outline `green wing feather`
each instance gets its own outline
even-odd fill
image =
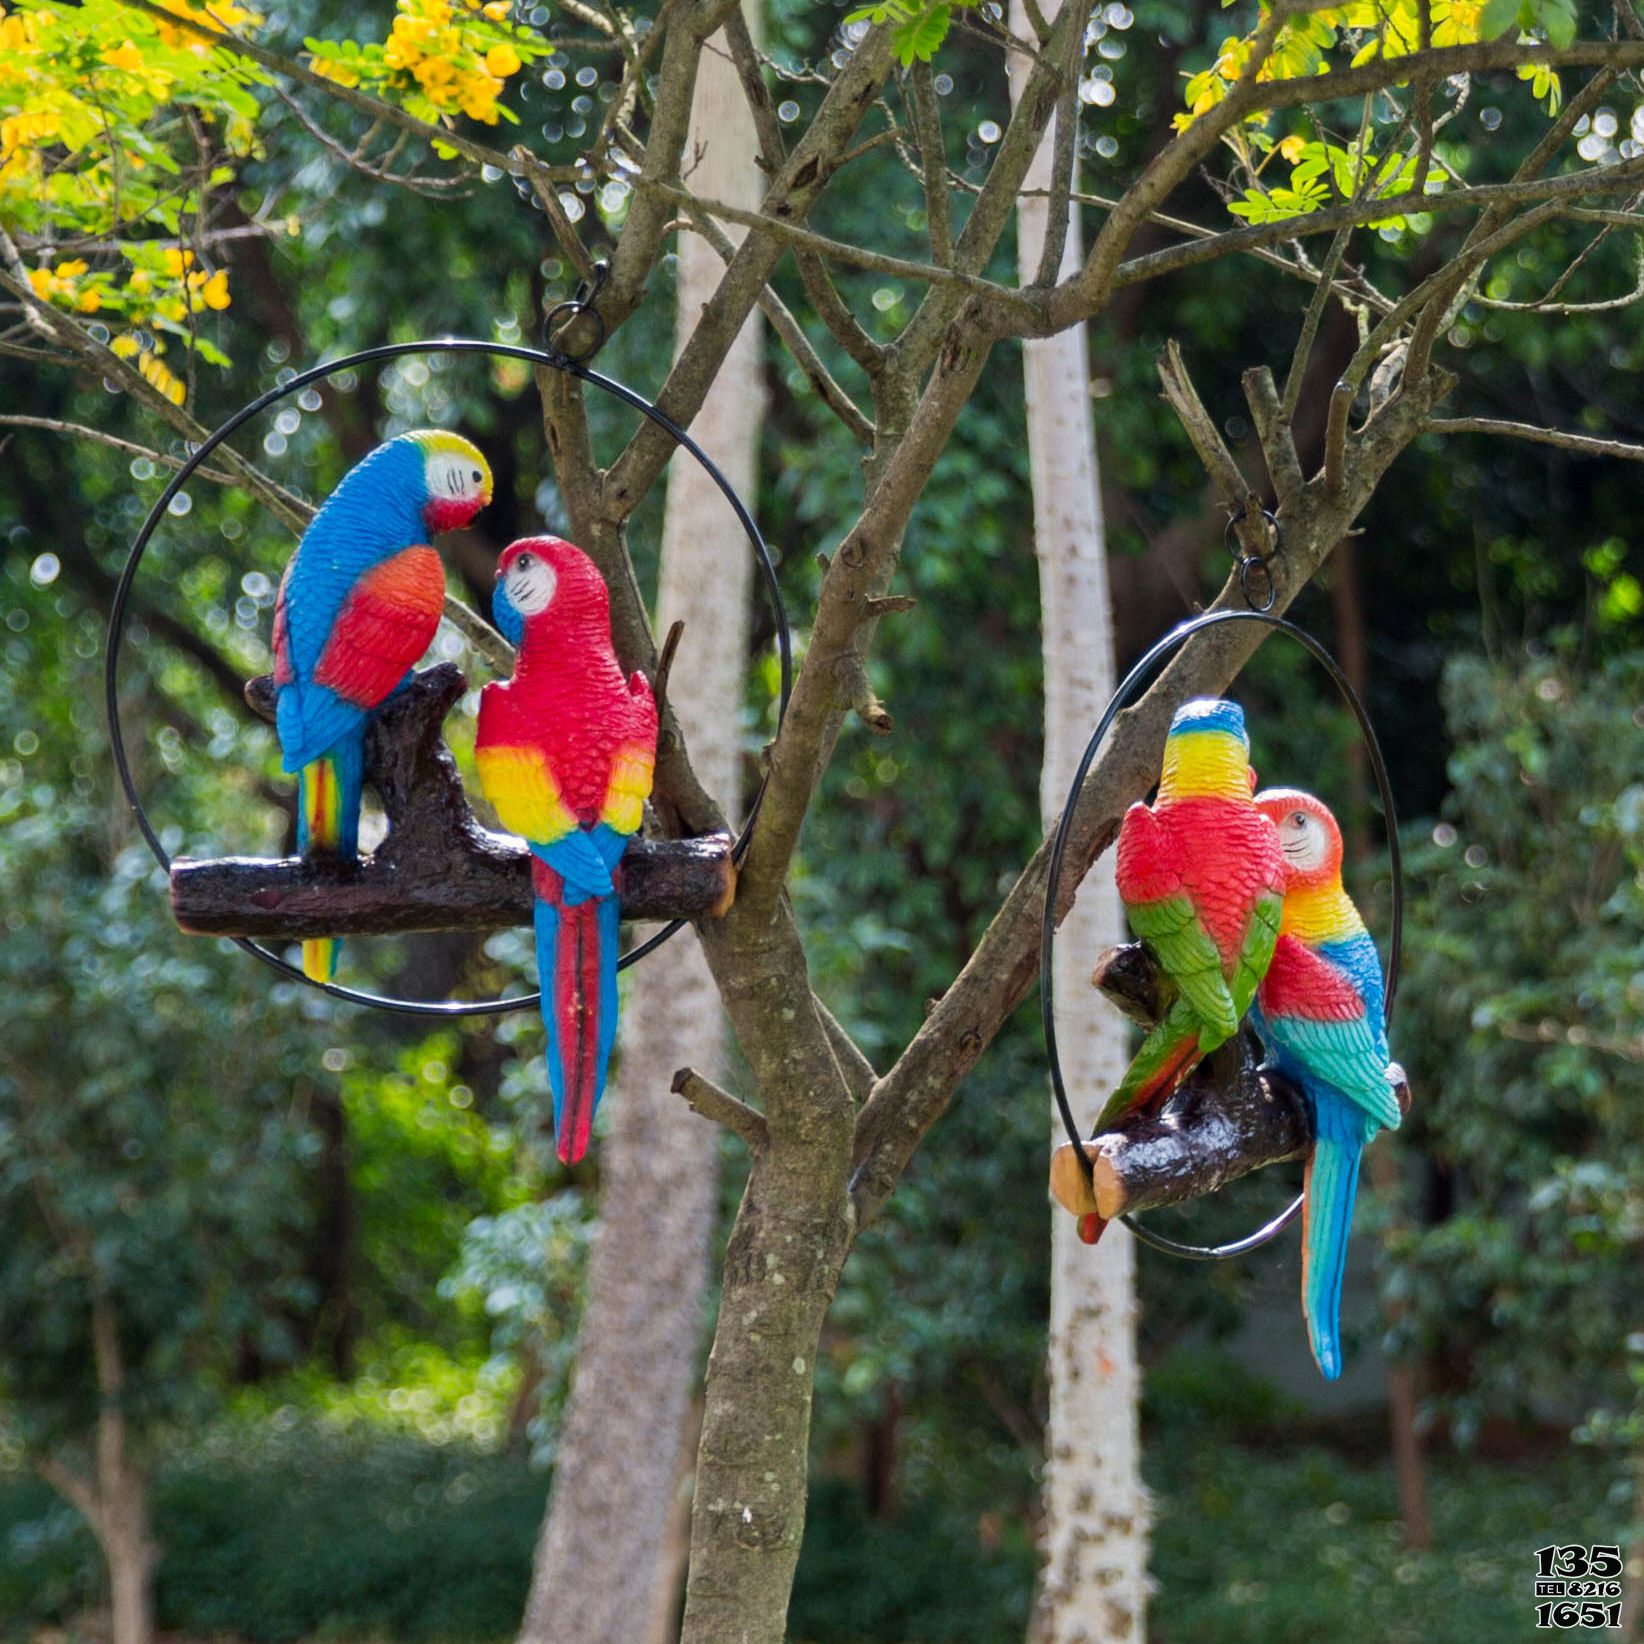
[[[1146,1036],[1121,1081],[1098,1114],[1093,1134],[1108,1130],[1137,1109],[1152,1105],[1162,1092],[1167,1094],[1202,1057],[1201,1022],[1195,1009],[1186,999],[1178,999],[1159,1023]]]
[[[1201,1048],[1207,1052],[1236,1033],[1243,1009],[1237,1004],[1224,974],[1222,956],[1200,920],[1189,897],[1178,893],[1155,902],[1128,905],[1126,910],[1132,927],[1150,948],[1181,992],[1181,1000],[1192,1007],[1199,1027]]]
[[[1283,903],[1282,892],[1275,890],[1263,894],[1255,903],[1243,945],[1236,961],[1231,992],[1237,1014],[1241,1021],[1255,999],[1261,982],[1271,963],[1279,936]]]

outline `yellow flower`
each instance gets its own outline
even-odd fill
[[[110,66],[123,71],[135,73],[144,69],[144,60],[141,53],[131,40],[127,39],[118,46],[105,50],[101,55],[101,60]]]
[[[359,74],[340,61],[316,57],[311,64],[314,73],[323,78],[327,78],[344,87],[354,87],[359,85]]]
[[[475,120],[489,124],[497,124],[496,96],[501,84],[481,77],[469,81],[461,96],[461,107],[463,112]]]
[[[127,283],[130,291],[135,294],[140,296],[148,294],[151,290],[153,285],[153,274],[145,269],[137,269],[132,272]]]
[[[1295,164],[1300,161],[1305,144],[1304,140],[1300,135],[1292,134],[1281,141],[1278,146],[1280,154],[1288,163]]]
[[[184,319],[186,311],[182,301],[175,298],[168,298],[156,304],[155,311],[158,316],[174,323],[179,323]]]
[[[57,136],[61,125],[61,117],[57,112],[48,110],[20,112],[0,120],[0,156],[8,156],[21,147],[37,144],[43,139]]]
[[[166,247],[163,253],[165,270],[171,277],[180,277],[195,261],[194,251],[176,247]]]
[[[139,351],[139,346],[134,336],[129,333],[123,333],[115,336],[110,345],[112,351],[116,356],[128,359],[136,355]]]
[[[53,272],[60,279],[67,280],[76,278],[88,271],[88,263],[83,259],[72,259],[58,264]]]
[[[513,9],[512,0],[491,0],[481,7],[484,16],[488,19],[495,22],[501,22],[508,19]]]
[[[491,48],[485,55],[485,65],[490,74],[502,81],[517,71],[521,65],[521,60],[513,47],[507,44],[499,44]]]
[[[58,284],[49,270],[42,268],[35,268],[28,271],[29,282],[37,298],[44,300],[49,298]]]
[[[87,313],[95,313],[102,307],[102,297],[100,292],[95,286],[87,288],[78,295],[77,306],[80,312]]]
[[[201,294],[207,307],[220,311],[230,306],[231,299],[228,288],[227,270],[218,270],[210,276],[203,286]]]

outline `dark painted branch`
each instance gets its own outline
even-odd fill
[[[374,718],[366,743],[366,775],[381,800],[389,831],[374,853],[363,861],[241,858],[175,862],[170,879],[173,913],[184,930],[204,934],[282,938],[507,926],[531,923],[530,854],[519,840],[487,830],[475,820],[441,732],[445,715],[467,688],[457,667],[444,663],[421,673]],[[729,837],[714,835],[686,841],[633,840],[621,862],[623,912],[636,919],[661,919],[724,911],[735,892]],[[265,719],[273,716],[273,684],[265,675],[246,686],[247,702]]]
[[[1063,1143],[1052,1156],[1051,1189],[1062,1206],[1079,1215],[1095,1210],[1105,1218],[1198,1198],[1255,1169],[1305,1155],[1312,1145],[1311,1124],[1298,1090],[1280,1074],[1258,1070],[1258,1056],[1252,1036],[1244,1032],[1201,1065],[1158,1115],[1136,1121],[1122,1130],[1100,1134],[1084,1143],[1095,1184],[1094,1200],[1071,1144]]]
[[[1072,1145],[1065,1142],[1053,1155],[1050,1186],[1059,1203],[1078,1216],[1094,1210],[1105,1218],[1197,1198],[1263,1166],[1306,1156],[1312,1145],[1311,1122],[1299,1090],[1283,1075],[1260,1066],[1260,1047],[1247,1029],[1202,1064],[1158,1115],[1138,1120],[1122,1130],[1100,1134],[1083,1144],[1094,1178],[1094,1198]],[[1130,1018],[1150,1027],[1168,1004],[1168,982],[1139,943],[1111,948],[1099,961],[1091,982]],[[1397,1072],[1400,1104],[1408,1108],[1408,1089]]]

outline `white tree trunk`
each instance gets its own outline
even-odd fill
[[[1139,1471],[1133,1241],[1121,1224],[1110,1227],[1094,1252],[1078,1240],[1074,1218],[1053,1208],[1050,1394],[1044,1504],[1044,1563],[1031,1628],[1034,1644],[1141,1644],[1144,1635],[1148,1511]],[[1040,568],[1046,709],[1041,806],[1047,829],[1055,823],[1086,740],[1114,687],[1113,634],[1084,330],[1082,326],[1023,347],[1036,551]],[[1088,979],[1099,951],[1120,939],[1122,923],[1109,853],[1088,876],[1057,940],[1054,987],[1061,1069],[1082,1121],[1088,1118],[1125,1069],[1128,1040],[1122,1020],[1092,992]],[[1048,201],[1028,198],[1018,207],[1019,260],[1024,281],[1035,279],[1046,229]],[[1028,174],[1027,189],[1046,189],[1051,179],[1052,140],[1048,136]],[[1064,276],[1079,265],[1080,240],[1076,207],[1061,261]],[[1013,28],[1030,32],[1020,0],[1013,0]],[[1053,1110],[1052,1141],[1065,1139]],[[1014,57],[1012,92],[1025,63]]]
[[[693,933],[685,932],[633,970],[623,1002],[620,1058],[606,1098],[612,1126],[601,1146],[601,1225],[591,1254],[587,1305],[576,1372],[521,1636],[522,1644],[644,1644],[674,1636],[683,1547],[677,1503],[685,1490],[690,1396],[697,1375],[717,1188],[715,1129],[669,1091],[672,1073],[687,1064],[716,1077],[725,1052],[719,1001]],[[739,727],[752,555],[741,527],[698,463],[682,454],[670,466],[660,572],[658,632],[680,619],[686,627],[667,688],[700,777],[732,813],[738,789]],[[721,40],[702,55],[693,110],[691,185],[706,195],[754,208],[762,192],[751,120]],[[764,398],[758,313],[748,321],[693,424],[693,434],[750,506],[755,496]],[[705,240],[682,233],[678,266],[678,338],[687,338],[724,267]]]

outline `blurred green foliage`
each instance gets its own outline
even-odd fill
[[[1436,1388],[1443,1410],[1466,1436],[1489,1414],[1592,1420],[1592,1433],[1637,1444],[1644,1435],[1639,1398],[1639,1257],[1644,1228],[1644,649],[1592,663],[1568,634],[1512,667],[1460,656],[1447,669],[1444,697],[1452,739],[1451,800],[1412,853],[1413,908],[1406,1038],[1419,1100],[1411,1144],[1436,1162],[1442,1214],[1416,1217],[1389,1249],[1388,1294],[1404,1309],[1398,1347],[1434,1358],[1449,1371]]]

